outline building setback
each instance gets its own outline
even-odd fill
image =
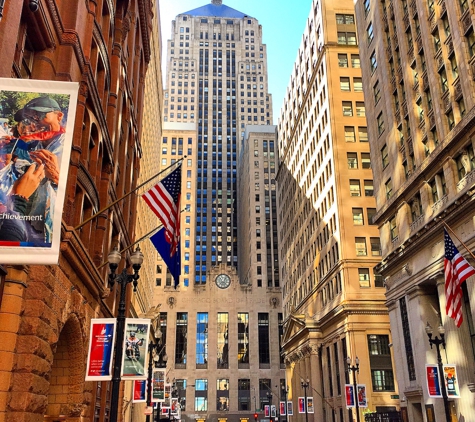
[[[462,242],[472,251],[475,245],[473,192],[475,99],[474,94],[474,63],[475,57],[474,4],[467,1],[380,1],[357,0],[356,6],[363,75],[368,114],[368,131],[370,139],[377,205],[375,220],[380,229],[383,257],[378,269],[385,281],[387,304],[389,308],[401,405],[409,420],[420,421],[429,417],[430,411],[443,421],[446,416],[443,399],[428,397],[426,364],[437,364],[436,348],[431,350],[425,328],[429,322],[436,336],[439,325],[445,329],[446,350],[441,350],[444,364],[456,365],[460,398],[455,400],[449,395],[448,410],[457,420],[474,418],[475,408],[473,397],[475,361],[473,320],[475,307],[472,278],[462,285],[464,323],[457,329],[453,320],[446,316],[446,299],[444,291],[444,243],[443,224],[450,226],[452,239],[462,254],[469,257]]]
[[[353,383],[353,375],[347,371],[347,357],[353,366],[359,357],[358,384],[365,384],[369,410],[374,411],[396,411],[399,407],[390,346],[392,342],[382,280],[373,270],[380,261],[380,246],[378,229],[372,219],[376,209],[365,113],[368,108],[364,101],[353,1],[348,0],[336,2],[314,0],[312,5],[281,111],[278,127],[279,166],[277,175],[280,267],[285,327],[282,341],[290,398],[296,407],[297,397],[312,396],[316,413],[308,415],[310,421],[353,421],[356,416],[353,409],[347,410],[345,384]],[[309,383],[307,391],[302,387],[301,380]],[[297,420],[304,420],[305,414],[296,414]]]
[[[282,331],[281,292],[278,273],[275,173],[277,157],[274,126],[269,126],[272,122],[272,101],[267,89],[266,47],[262,42],[262,29],[257,19],[214,0],[210,4],[179,14],[173,22],[167,53],[167,84],[164,95],[164,133],[161,140],[161,167],[165,168],[185,155],[182,166],[181,236],[182,272],[179,287],[175,290],[169,273],[161,259],[157,261],[155,302],[160,305],[160,325],[163,349],[160,358],[166,353],[170,381],[175,380],[182,407],[182,419],[189,421],[200,420],[238,422],[241,418],[252,419],[254,411],[270,404],[278,406],[284,381],[279,339]],[[238,224],[242,216],[246,224]]]

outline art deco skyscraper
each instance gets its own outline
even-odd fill
[[[400,398],[406,398],[401,407],[408,420],[422,420],[424,414],[434,414],[442,420],[462,419],[475,414],[474,395],[475,347],[473,277],[462,284],[462,306],[464,323],[457,329],[453,320],[446,316],[446,296],[444,290],[444,225],[450,226],[449,233],[461,253],[473,262],[464,246],[473,251],[475,244],[474,208],[475,144],[474,138],[475,108],[475,12],[474,3],[466,0],[385,0],[381,1],[357,0],[356,7],[364,87],[368,113],[368,132],[370,140],[377,206],[375,221],[380,229],[383,260],[378,270],[385,279],[387,302],[389,306]],[[433,398],[426,387],[427,373],[426,364],[437,365],[437,352],[430,346],[425,330],[428,323],[433,327],[435,336],[440,325],[445,331],[446,351],[442,350],[443,361],[457,367],[457,380],[461,394],[455,401],[452,388],[446,408],[442,398]],[[453,378],[446,373],[442,378],[442,383],[448,379]]]
[[[166,350],[169,378],[175,380],[183,410],[182,420],[220,420],[237,421],[241,418],[252,418],[255,410],[271,404],[278,406],[284,381],[283,361],[280,354],[280,336],[282,332],[281,293],[277,271],[277,252],[275,172],[276,164],[275,128],[272,124],[272,103],[267,88],[266,46],[262,42],[262,29],[257,19],[214,0],[210,4],[179,14],[173,22],[167,57],[167,85],[164,96],[164,130],[160,148],[162,169],[184,156],[182,171],[182,273],[180,285],[176,291],[162,261],[157,262],[155,301],[160,304],[161,361]],[[245,212],[244,224],[238,227],[237,216]]]

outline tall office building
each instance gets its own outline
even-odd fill
[[[411,421],[429,420],[435,413],[437,420],[471,419],[475,413],[474,396],[475,347],[473,277],[462,285],[463,324],[457,329],[453,320],[446,316],[446,297],[444,291],[444,222],[453,230],[448,231],[461,254],[471,259],[462,242],[472,251],[475,245],[474,208],[473,202],[475,97],[474,93],[475,57],[474,3],[463,0],[450,2],[445,0],[381,1],[357,0],[356,9],[364,85],[368,114],[368,132],[370,140],[377,206],[375,221],[380,229],[383,258],[378,270],[385,280],[387,303],[389,307],[397,373],[402,409]],[[434,336],[440,337],[437,327],[445,329],[446,351],[440,346],[444,364],[456,365],[460,397],[455,400],[456,390],[449,388],[448,401],[434,397],[428,389],[426,364],[437,365],[437,348],[430,345],[425,329],[428,323],[434,328]],[[447,373],[440,377],[450,388],[454,385],[452,376]]]
[[[156,302],[161,303],[160,314],[161,343],[164,347],[160,360],[166,351],[168,378],[175,381],[182,406],[182,419],[238,422],[241,418],[252,419],[255,409],[264,409],[264,405],[279,405],[284,377],[279,340],[282,328],[281,295],[276,259],[277,255],[275,170],[276,152],[271,97],[267,90],[266,46],[262,43],[262,29],[256,18],[228,7],[218,0],[213,0],[211,4],[179,14],[173,22],[171,38],[168,42],[167,71],[164,110],[164,133],[161,140],[161,165],[163,169],[182,157],[182,207],[181,226],[182,273],[180,285],[176,291],[162,261],[158,261],[156,279]],[[238,213],[245,213],[246,225],[238,225]],[[240,179],[238,173],[247,176]]]
[[[347,409],[345,384],[356,382],[364,385],[368,409],[379,412],[398,411],[397,389],[393,373],[393,358],[390,351],[391,336],[382,280],[372,270],[380,261],[380,246],[378,228],[372,221],[376,206],[373,194],[373,177],[365,115],[368,108],[364,101],[353,0],[343,0],[338,2],[313,0],[310,12],[287,90],[278,124],[279,166],[277,176],[279,215],[280,272],[283,291],[284,325],[283,347],[289,384],[289,398],[296,407],[297,397],[313,396],[315,413],[309,415],[309,420],[331,422],[353,421],[356,417],[355,409]],[[359,358],[359,374],[347,372],[347,357],[353,366]],[[359,408],[361,421],[363,409]]]

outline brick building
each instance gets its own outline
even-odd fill
[[[0,421],[43,421],[45,415],[53,416],[64,415],[68,421],[108,421],[110,400],[110,382],[84,382],[90,318],[116,315],[117,292],[107,287],[107,266],[97,269],[114,246],[124,249],[134,241],[137,196],[130,196],[80,229],[75,229],[82,221],[136,186],[142,153],[141,132],[145,75],[151,55],[149,38],[154,11],[152,2],[147,0],[103,0],[76,2],[53,0],[39,0],[37,12],[32,12],[27,2],[6,0],[0,25],[0,76],[59,81],[74,81],[80,83],[66,195],[62,221],[61,248],[58,266],[5,266],[7,272],[0,309]]]

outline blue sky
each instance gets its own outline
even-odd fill
[[[279,115],[285,93],[290,77],[310,9],[312,4],[311,0],[223,0],[223,4],[238,10],[257,19],[263,28],[263,41],[267,45],[268,59],[268,69],[269,91],[273,96],[274,124],[277,124],[277,119]],[[171,22],[177,15],[204,5],[210,3],[212,0],[159,0],[162,29],[163,45],[166,49],[166,40],[170,39]]]

